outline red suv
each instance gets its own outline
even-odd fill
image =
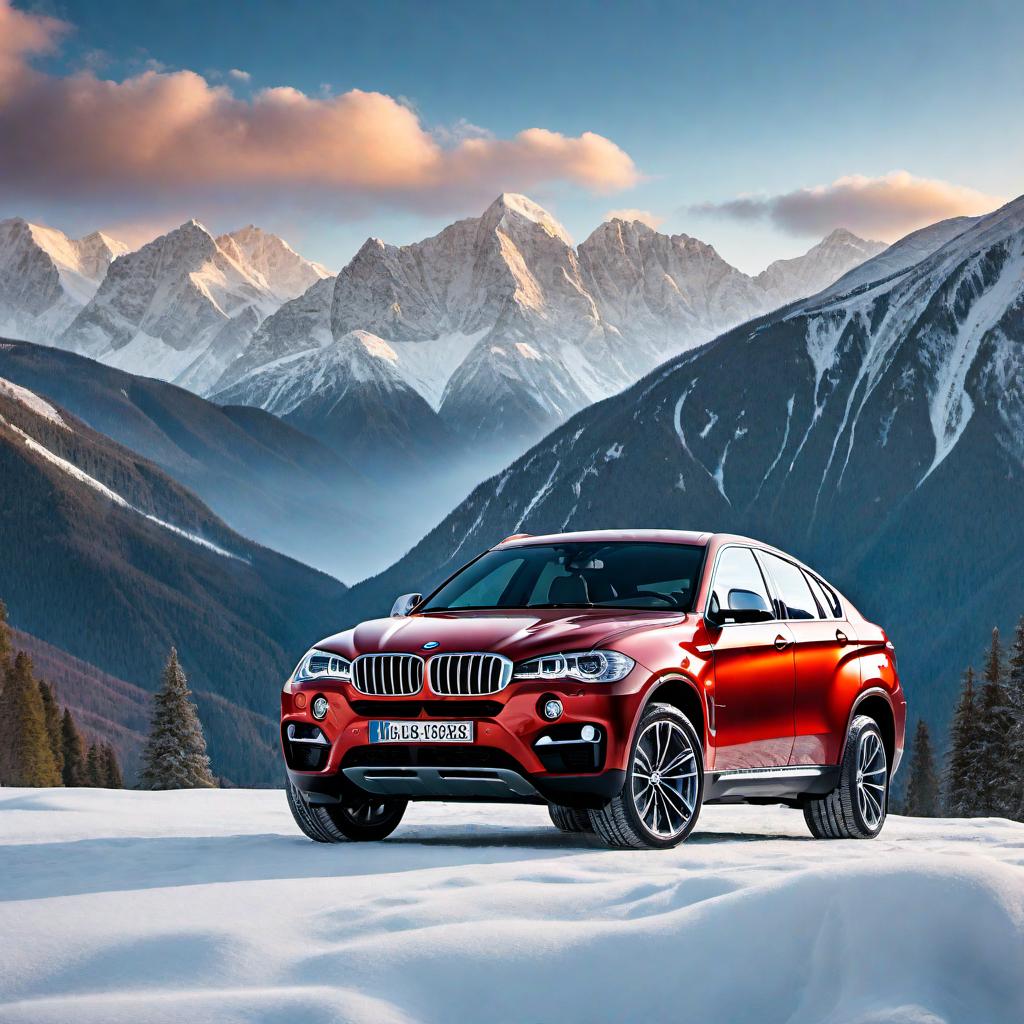
[[[541,536],[514,535],[476,558],[425,598],[409,594],[397,601],[389,618],[368,621],[322,641],[307,653],[283,688],[281,725],[290,806],[300,829],[317,842],[383,839],[398,826],[409,800],[547,803],[554,825],[567,832],[595,832],[612,846],[668,848],[689,836],[704,802],[782,803],[800,809],[816,838],[873,838],[884,825],[890,779],[902,755],[906,710],[891,642],[819,575],[781,551],[740,536],[670,531],[602,531]]]

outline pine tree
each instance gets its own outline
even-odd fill
[[[62,773],[64,760],[63,754],[61,728],[61,712],[52,687],[43,680],[39,680],[38,685],[44,713],[44,719],[50,746],[58,773]]]
[[[1001,816],[1009,813],[1010,807],[1012,774],[1009,764],[1010,716],[1006,691],[1003,681],[1002,651],[998,629],[993,629],[991,643],[984,671],[985,682],[978,697],[978,755],[978,783],[976,816]]]
[[[176,649],[172,648],[164,673],[161,690],[154,696],[154,709],[140,776],[140,786],[147,790],[210,787],[215,786],[196,705],[192,701],[186,678],[178,662]]]
[[[101,749],[99,744],[93,742],[89,747],[86,762],[85,774],[88,786],[94,788],[105,788],[105,773]]]
[[[0,599],[0,687],[4,685],[2,681],[5,677],[12,651],[6,604]]]
[[[1024,614],[1017,623],[1010,655],[1006,679],[1007,701],[1010,717],[1010,727],[1007,746],[1007,758],[1011,775],[1011,782],[1007,810],[1008,816],[1024,821]]]
[[[65,707],[62,718],[61,728],[63,761],[62,777],[64,785],[70,787],[78,787],[87,785],[84,745],[82,738],[70,709]]]
[[[939,815],[939,788],[929,730],[924,720],[919,719],[917,724],[910,767],[905,810],[906,815],[922,817],[934,817]]]
[[[115,789],[124,789],[123,775],[114,749],[111,744],[107,743],[102,746],[104,780],[103,784],[106,788]]]
[[[963,687],[954,715],[951,727],[950,748],[945,775],[945,810],[948,815],[958,817],[968,817],[975,813],[978,781],[978,729],[977,698],[975,690],[975,675],[973,667],[968,667],[964,675]]]
[[[0,714],[0,750],[4,751],[1,782],[6,785],[19,786],[57,786],[60,781],[47,733],[43,705],[38,685],[33,676],[31,661],[24,652],[19,652],[12,663],[8,664]]]

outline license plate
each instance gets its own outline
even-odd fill
[[[375,720],[369,722],[369,735],[371,743],[472,743],[474,739],[474,721],[411,721]]]

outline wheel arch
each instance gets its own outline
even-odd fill
[[[652,702],[664,703],[676,708],[688,718],[700,737],[706,753],[708,747],[709,735],[707,716],[702,696],[696,684],[684,675],[672,675],[660,678],[650,689],[633,725],[634,734],[640,718]]]
[[[846,733],[843,740],[843,748],[840,755],[840,764],[845,753],[847,740],[854,718],[858,715],[866,715],[874,720],[881,733],[891,775],[894,770],[894,761],[896,746],[896,736],[895,715],[889,695],[883,688],[871,688],[859,694],[852,707],[848,719]]]

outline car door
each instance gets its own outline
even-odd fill
[[[714,670],[715,770],[786,766],[792,750],[794,729],[793,715],[795,682],[793,636],[787,624],[775,618],[765,579],[750,547],[729,544],[718,551],[708,605],[714,619],[723,623],[711,632]],[[763,607],[768,621],[727,622],[729,609],[748,611]]]
[[[853,655],[856,638],[853,626],[837,617],[841,610],[834,594],[793,562],[768,552],[758,553],[775,587],[776,595],[783,605],[778,612],[785,616],[794,637],[794,654],[796,678],[794,712],[794,742],[790,763],[796,765],[821,765],[833,763],[838,756],[833,706],[837,696],[846,692],[855,693],[859,685],[859,668]]]

